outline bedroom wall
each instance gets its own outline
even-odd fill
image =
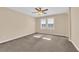
[[[71,41],[75,46],[78,50],[79,52],[79,7],[72,7],[71,10]]]
[[[27,15],[14,11],[7,8],[0,8],[0,43],[4,42],[15,39],[19,37],[20,37],[34,33],[35,33],[35,23],[34,18],[31,17]]]
[[[53,31],[52,29],[51,31],[46,29],[42,30],[40,27],[40,18],[36,18],[36,32],[42,33],[46,33],[51,34],[60,35],[69,37],[68,28],[68,14],[64,13],[62,14],[55,15],[53,16],[49,16],[53,18],[54,18],[54,24],[55,22],[54,27]]]

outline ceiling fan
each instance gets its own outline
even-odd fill
[[[47,9],[42,9],[40,6],[39,8],[35,8],[36,12],[31,12],[39,15],[48,14],[45,12],[49,10]]]

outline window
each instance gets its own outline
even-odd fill
[[[41,18],[41,29],[53,29],[54,27],[54,20],[51,16],[51,18]]]
[[[46,19],[42,18],[44,19],[41,19],[41,29],[46,29]]]
[[[52,18],[48,18],[47,23],[48,29],[53,29],[54,25],[53,27],[54,23],[54,19]]]

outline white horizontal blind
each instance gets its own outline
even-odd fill
[[[41,29],[53,29],[54,27],[54,18],[50,17],[47,17],[39,19],[41,20],[40,24],[41,22]]]
[[[54,18],[48,18],[47,21],[47,25],[48,29],[53,29],[54,25]]]
[[[41,29],[46,29],[46,19],[45,18],[41,18]]]

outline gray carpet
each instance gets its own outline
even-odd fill
[[[76,48],[75,48],[71,42],[69,42],[67,37],[64,37],[52,35],[38,34],[33,34],[28,36],[27,36],[13,40],[5,43],[0,44],[0,52],[77,52]],[[47,39],[48,38],[50,39]]]

